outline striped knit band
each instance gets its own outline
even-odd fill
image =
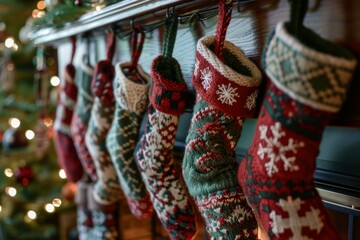
[[[149,99],[153,107],[164,113],[180,116],[185,110],[186,102],[187,86],[183,78],[180,67],[178,63],[175,58],[169,57],[165,57],[161,55],[154,59],[151,68],[151,76],[153,81],[151,87]]]
[[[198,41],[194,74],[192,81],[197,92],[206,102],[216,109],[224,112],[230,116],[234,116],[251,117],[255,109],[256,98],[258,93],[258,87],[261,81],[261,73],[254,63],[249,60],[240,49],[230,42],[225,41],[224,48],[224,59],[226,63],[223,63],[214,53],[210,48],[214,41],[214,36],[207,36],[202,38]],[[246,75],[238,67],[240,66],[245,70]],[[232,62],[231,66],[227,62]]]
[[[348,56],[347,50],[333,44],[333,50],[338,54],[325,53],[305,45],[287,31],[284,23],[279,23],[276,28],[275,33],[268,46],[265,57],[265,69],[267,74],[275,85],[294,99],[304,104],[320,110],[335,112],[339,110],[345,98],[345,94],[354,69],[356,65],[356,60],[350,57],[346,58],[338,55]],[[318,44],[308,37],[308,41],[313,41],[316,48],[320,48],[322,44]],[[321,40],[328,46],[331,43]],[[320,37],[314,36],[318,42]],[[314,33],[307,30],[309,35]]]
[[[146,109],[147,105],[147,96],[150,84],[151,79],[149,75],[145,73],[140,65],[137,65],[137,72],[140,77],[146,82],[144,83],[139,83],[131,80],[124,75],[123,69],[128,67],[132,64],[129,62],[122,62],[124,63],[119,63],[115,66],[115,70],[116,74],[114,84],[115,99],[121,108],[129,111],[134,112],[138,115],[143,114]]]

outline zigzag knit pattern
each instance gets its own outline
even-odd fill
[[[55,134],[55,141],[59,165],[65,170],[68,180],[72,182],[77,182],[83,175],[83,169],[77,154],[72,137],[70,131],[70,127],[71,121],[76,103],[77,93],[77,89],[74,83],[75,74],[76,70],[72,64],[67,64],[65,71],[65,78],[62,84],[60,95],[60,100],[57,108],[54,126]]]
[[[112,85],[112,81],[114,77],[114,69],[109,61],[101,61],[96,65],[94,77],[92,83],[92,89],[95,96],[88,127],[85,138],[85,142],[95,164],[98,180],[95,184],[93,195],[97,202],[103,204],[111,204],[120,199],[121,194],[121,190],[115,169],[112,163],[110,156],[106,147],[106,136],[111,126],[113,119],[115,101],[114,100]]]
[[[113,123],[111,128],[107,136],[106,143],[123,191],[127,200],[130,209],[133,215],[139,219],[150,218],[153,214],[153,209],[151,201],[134,158],[134,152],[138,136],[141,121],[147,105],[150,76],[144,73],[139,64],[137,68],[138,75],[143,79],[145,83],[134,82],[125,76],[123,72],[124,68],[129,67],[130,63],[122,63],[116,65],[116,76],[114,82],[114,88],[116,104]]]
[[[148,121],[145,128],[145,133],[141,140],[142,144],[142,148],[137,152],[137,162],[140,169],[148,191],[149,191],[154,208],[163,226],[168,232],[171,239],[192,239],[196,232],[195,223],[195,215],[185,188],[180,181],[180,176],[177,172],[172,155],[172,151],[178,126],[179,116],[183,113],[185,105],[185,98],[183,97],[187,89],[186,85],[182,77],[180,67],[175,59],[159,56],[152,62],[152,77],[153,83],[150,96],[150,103],[148,107]],[[166,95],[157,94],[163,92],[170,93]],[[170,73],[172,69],[172,74],[166,75],[165,72]],[[161,104],[160,110],[157,108]]]
[[[91,110],[93,103],[94,99],[91,92],[91,80],[93,76],[93,68],[90,66],[83,63],[80,66],[80,71],[77,72],[76,79],[76,83],[78,87],[77,105],[73,116],[70,129],[73,137],[73,139],[78,156],[85,171],[92,181],[96,181],[97,179],[96,170],[94,162],[87,148],[85,141],[85,135],[88,127],[88,123],[90,119],[91,114]]]
[[[270,42],[266,51],[265,68],[271,79],[260,113],[253,142],[248,151],[248,155],[241,160],[238,172],[238,180],[257,217],[259,224],[270,239],[340,239],[333,227],[321,199],[314,186],[313,178],[316,158],[319,152],[319,147],[323,131],[333,112],[340,108],[356,62],[346,51],[333,44],[331,48],[334,54],[321,52],[304,45],[286,31],[284,24],[280,23],[277,27],[274,35]],[[314,32],[306,32],[311,42],[319,36],[312,36]],[[330,44],[321,39],[323,43],[317,46],[324,46]]]
[[[190,129],[186,141],[186,148],[183,163],[183,169],[185,181],[190,193],[194,198],[199,209],[205,221],[207,230],[210,235],[211,239],[256,239],[257,224],[250,208],[247,203],[244,195],[237,183],[236,174],[235,148],[241,133],[243,121],[243,117],[251,115],[255,109],[257,92],[261,79],[261,73],[254,64],[246,58],[242,51],[229,42],[225,42],[224,59],[234,62],[230,65],[221,62],[209,47],[214,42],[214,37],[204,37],[198,42],[194,75],[192,80],[197,93],[197,101],[195,105]]]

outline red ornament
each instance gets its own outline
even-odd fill
[[[77,186],[76,184],[71,182],[67,182],[62,188],[62,194],[64,198],[70,202],[73,202],[75,197],[75,195],[77,191]]]
[[[22,184],[23,186],[27,186],[33,179],[33,172],[31,167],[27,165],[23,166],[22,166],[15,170],[15,177],[17,182]]]
[[[74,3],[75,5],[79,7],[82,6],[82,1],[80,0],[75,0]]]

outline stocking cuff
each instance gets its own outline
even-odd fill
[[[115,98],[120,107],[140,115],[146,110],[148,97],[148,92],[150,84],[151,79],[149,75],[145,73],[140,65],[137,65],[137,72],[141,78],[145,83],[136,82],[128,78],[124,74],[123,69],[130,66],[132,64],[129,62],[124,62],[116,65],[115,72],[116,70],[116,75],[114,83],[115,84],[114,89],[115,94]]]
[[[169,57],[165,57],[160,55],[153,61],[151,69],[151,76],[153,81],[150,90],[150,101],[153,107],[161,112],[168,114],[177,115],[181,115],[185,110],[186,102],[187,86],[183,78],[180,67],[176,59]]]
[[[194,73],[192,81],[197,92],[207,103],[216,109],[232,116],[251,117],[255,109],[258,88],[261,81],[261,73],[254,63],[249,60],[240,49],[230,42],[225,41],[223,56],[224,54],[225,63],[218,58],[211,49],[214,42],[214,36],[207,36],[202,38],[198,42],[197,47],[195,67]]]
[[[275,85],[294,99],[304,104],[320,110],[335,112],[339,110],[345,98],[345,94],[352,76],[352,73],[356,65],[356,61],[350,53],[341,47],[324,40],[309,29],[304,29],[300,36],[301,41],[287,31],[285,23],[279,23],[276,28],[274,36],[270,41],[265,54],[265,69],[267,74]]]

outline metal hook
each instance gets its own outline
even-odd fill
[[[173,6],[168,8],[167,7],[166,16],[167,19],[172,18],[175,12],[175,7],[177,6]]]

